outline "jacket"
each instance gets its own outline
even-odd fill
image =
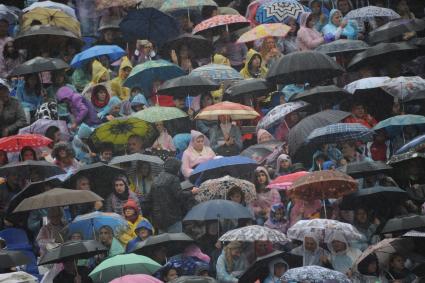
[[[340,12],[340,11],[336,9],[332,9],[329,16],[329,22],[323,27],[322,32],[324,34],[325,38],[331,41],[335,40],[340,39],[341,35],[347,39],[357,39],[358,32],[358,28],[357,23],[353,21],[349,21],[346,26],[342,29],[334,24],[332,21],[333,16],[336,12]]]
[[[211,145],[211,147],[216,153],[220,146],[224,144],[224,137],[223,132],[220,127],[221,126],[217,125],[210,129],[209,134]],[[234,139],[235,145],[238,147],[239,151],[242,150],[243,145],[242,142],[242,136],[240,130],[237,126],[233,125],[232,124],[230,131],[229,136]]]
[[[122,58],[122,61],[119,69],[119,73],[117,77],[111,80],[111,83],[110,83],[112,91],[112,95],[116,96],[122,100],[126,100],[129,99],[130,95],[130,89],[126,87],[123,87],[124,80],[127,79],[124,77],[123,70],[124,68],[128,67],[132,69],[133,67],[129,59],[126,56]]]
[[[20,102],[15,98],[9,96],[9,101],[0,108],[0,136],[3,129],[8,129],[9,135],[16,134],[21,127],[27,126],[27,122],[25,114]]]
[[[116,213],[120,215],[123,215],[123,208],[127,201],[131,199],[131,200],[135,201],[138,207],[138,208],[140,212],[140,206],[139,201],[137,196],[134,192],[130,191],[128,191],[129,195],[128,199],[122,200],[117,197],[114,193],[111,193],[107,199],[106,200],[105,211],[108,212],[112,212]]]
[[[106,79],[109,80],[110,78],[108,69],[103,66],[99,61],[95,60],[92,64],[92,77],[91,82],[94,84],[98,84],[103,76],[106,75]]]
[[[245,63],[243,68],[240,72],[244,79],[253,78],[265,78],[268,71],[266,67],[262,66],[262,59],[261,54],[254,50],[255,49],[250,49],[247,53]],[[260,59],[260,66],[258,74],[256,76],[251,73],[250,71],[250,67],[254,56],[258,56]]]
[[[315,49],[317,47],[321,44],[324,43],[324,39],[321,33],[320,33],[314,29],[310,28],[306,26],[308,17],[312,14],[310,13],[302,13],[300,17],[300,28],[297,34],[297,38],[296,40],[298,48],[300,51],[311,50]]]

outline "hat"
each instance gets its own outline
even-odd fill
[[[144,228],[152,232],[153,232],[153,227],[150,222],[146,220],[142,220],[137,226],[135,230],[135,232],[139,232],[137,231],[141,229]]]
[[[107,29],[120,29],[120,27],[119,25],[121,20],[117,18],[111,17],[102,17],[100,21],[98,31],[103,31]]]
[[[137,212],[139,211],[139,209],[136,202],[134,200],[130,199],[125,203],[125,205],[123,207],[123,211],[128,208],[132,208],[133,209]]]

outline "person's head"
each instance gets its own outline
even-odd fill
[[[55,126],[51,126],[48,128],[47,129],[45,133],[45,136],[53,141],[53,144],[60,142],[61,138],[61,132],[59,128]]]
[[[184,110],[185,106],[185,98],[180,96],[178,97],[173,97],[173,101],[176,108],[178,108],[182,110]]]
[[[397,4],[396,9],[397,13],[401,14],[402,15],[407,14],[405,13],[410,13],[410,9],[407,0],[399,0]]]
[[[336,11],[332,14],[332,16],[331,21],[333,25],[338,26],[340,26],[342,22],[343,18],[343,17],[342,13],[338,10]]]
[[[262,60],[260,55],[258,54],[254,54],[251,59],[250,62],[250,67],[251,69],[255,69],[255,70],[260,68],[261,66]]]
[[[8,159],[7,152],[3,150],[0,150],[0,167],[4,165],[8,164],[9,160]]]
[[[345,251],[347,248],[347,244],[345,242],[338,240],[334,239],[331,243],[333,250],[337,253]]]
[[[127,180],[125,176],[117,176],[114,180],[113,182],[115,193],[119,195],[123,194],[127,191],[128,193],[128,189]]]
[[[28,146],[27,146],[23,148],[22,149],[20,153],[20,158],[19,156],[20,161],[37,160],[37,156],[35,150],[32,148]]]
[[[400,254],[399,253],[395,253],[390,256],[389,264],[390,268],[390,269],[401,272],[405,267],[405,264],[406,258]]]
[[[309,29],[313,29],[315,24],[314,20],[313,19],[313,14],[310,14],[307,18],[306,23],[306,27],[311,28]]]
[[[265,143],[269,141],[273,140],[273,136],[267,131],[263,129],[259,129],[257,133],[257,142],[258,144]]]
[[[339,0],[337,3],[337,9],[343,14],[341,15],[346,15],[352,8],[350,4],[350,0]]]
[[[65,142],[59,142],[54,145],[52,153],[52,157],[61,162],[65,164],[72,164],[75,154],[74,150]]]
[[[272,205],[270,212],[270,219],[273,223],[278,222],[284,222],[286,221],[285,212],[285,206],[281,203],[276,204]]]
[[[164,268],[163,272],[162,273],[162,280],[165,282],[169,282],[179,277],[179,273],[177,268],[171,265],[172,266]]]
[[[267,254],[271,252],[272,248],[272,243],[269,241],[255,241],[254,244],[255,252],[257,256],[262,256]]]
[[[227,199],[237,203],[243,203],[244,199],[244,195],[240,187],[236,186],[235,186],[230,189],[229,190],[227,194]]]
[[[33,90],[37,90],[36,91],[41,87],[41,83],[39,78],[37,74],[32,73],[24,76],[25,84],[25,88]]]
[[[363,118],[366,113],[366,111],[364,105],[361,103],[354,103],[351,110],[352,114],[357,118]]]
[[[137,135],[133,135],[128,138],[127,147],[128,154],[139,153],[143,151],[143,138]]]
[[[87,177],[83,176],[80,176],[76,181],[76,185],[75,189],[78,190],[91,190],[90,181]]]
[[[268,265],[270,274],[278,278],[282,277],[285,272],[287,271],[289,266],[288,265],[284,260],[280,258],[277,258],[271,261],[270,261]]]
[[[19,56],[19,52],[17,48],[15,48],[15,45],[13,40],[8,40],[4,45],[3,53],[3,57],[6,58],[17,59]]]
[[[136,235],[141,239],[144,240],[151,236],[153,233],[153,228],[151,224],[146,220],[142,220],[137,226],[135,230]]]
[[[300,120],[300,116],[298,112],[293,112],[289,114],[288,114],[285,119],[285,120],[290,128],[291,127],[292,127],[297,124]]]
[[[240,242],[236,241],[231,241],[225,248],[225,253],[226,259],[236,259],[240,257],[241,255],[242,249],[242,245]]]
[[[123,213],[124,217],[128,220],[133,220],[137,218],[139,214],[139,209],[135,201],[131,199],[129,199],[123,207]]]
[[[202,133],[195,131],[191,131],[191,145],[195,150],[200,152],[201,151],[203,150],[205,143],[205,137]]]
[[[164,126],[164,123],[161,121],[157,122],[156,121],[155,126],[159,133],[166,131],[164,130],[166,130]]]
[[[130,74],[132,70],[132,68],[128,66],[125,67],[121,69],[122,77],[124,79],[128,78],[128,77]]]
[[[221,125],[222,124],[227,124],[231,122],[231,116],[229,115],[220,115],[219,114],[218,119]]]
[[[208,235],[214,236],[218,236],[219,228],[219,223],[216,221],[211,221],[213,222],[206,223],[206,231]]]
[[[350,160],[356,155],[356,146],[355,142],[343,142],[341,146],[341,151],[345,159]]]
[[[103,143],[100,150],[100,156],[101,160],[107,162],[111,161],[112,157],[113,157],[113,153],[114,145],[111,143]]]
[[[277,48],[276,43],[276,41],[274,37],[266,37],[263,44],[266,49],[267,50],[271,50],[275,48]]]
[[[58,207],[53,207],[48,209],[47,214],[48,219],[51,224],[56,226],[62,224],[62,219],[63,215],[62,210]]]
[[[257,167],[256,171],[255,172],[255,184],[258,186],[267,186],[270,180],[270,178],[266,168],[262,167]]]
[[[105,225],[100,228],[98,233],[99,235],[99,240],[100,242],[108,247],[112,244],[113,236],[113,229],[109,226]]]
[[[209,93],[202,94],[201,97],[200,105],[201,109],[202,109],[213,104],[213,99],[212,95],[208,92]]]
[[[355,221],[360,224],[366,224],[368,221],[368,214],[366,209],[364,208],[357,208],[355,211]]]
[[[304,249],[307,251],[311,252],[315,252],[317,249],[319,244],[316,239],[314,235],[306,235],[304,238],[304,243],[303,241]]]
[[[70,240],[73,241],[79,241],[83,240],[83,237],[81,233],[79,232],[75,232],[70,236]]]
[[[202,19],[205,20],[218,15],[218,11],[217,7],[213,6],[203,6],[201,11]]]
[[[9,23],[7,20],[3,19],[1,19],[0,22],[0,38],[6,37],[8,35]]]
[[[278,158],[278,166],[277,170],[279,171],[283,169],[283,170],[287,170],[291,167],[292,163],[290,156],[286,154],[281,154]]]
[[[375,275],[379,274],[378,257],[373,253],[367,256],[361,261],[358,263],[357,268],[359,272],[360,273],[366,275]]]
[[[114,29],[104,29],[103,31],[102,29],[102,34],[103,38],[106,43],[114,43],[115,37],[116,37],[116,33]]]
[[[286,23],[290,28],[290,30],[288,34],[296,35],[296,34],[298,30],[298,25],[296,19],[291,17],[291,18],[288,19]]]
[[[62,70],[58,70],[53,72],[52,73],[52,81],[54,85],[59,86],[63,86],[65,83],[65,72]]]
[[[9,102],[10,98],[9,94],[10,92],[8,87],[0,83],[0,101],[4,102],[3,103],[3,104],[7,104]]]
[[[313,1],[310,6],[312,13],[312,14],[316,15],[320,15],[322,13],[321,8],[322,5],[321,5],[320,1]]]

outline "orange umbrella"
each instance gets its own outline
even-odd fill
[[[248,120],[258,118],[256,117],[261,116],[251,107],[236,103],[226,101],[219,103],[207,107],[202,110],[195,118],[201,120],[218,120],[218,116],[225,115],[230,116],[232,120]]]

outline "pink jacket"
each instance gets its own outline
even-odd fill
[[[320,44],[324,43],[324,39],[322,34],[312,28],[309,28],[305,25],[307,24],[307,20],[311,13],[302,13],[300,19],[300,28],[297,34],[297,38],[296,40],[298,47],[300,51],[312,50],[319,46]]]

